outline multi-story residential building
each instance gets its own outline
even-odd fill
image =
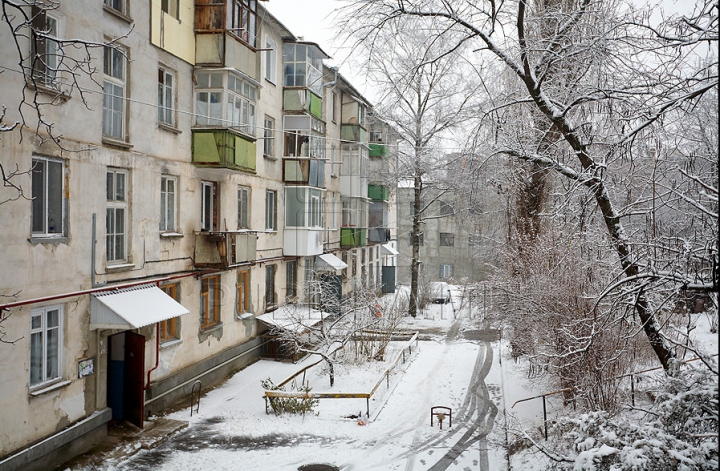
[[[266,325],[256,319],[286,302],[318,302],[303,288],[316,278],[349,292],[355,285],[337,275],[344,269],[365,282],[376,280],[381,241],[388,244],[390,235],[368,249],[368,174],[367,104],[348,82],[321,63],[327,56],[317,44],[301,41],[255,1],[241,0],[208,3],[111,1],[92,6],[71,0],[33,14],[53,38],[82,38],[105,47],[90,47],[95,76],[77,76],[85,92],[80,94],[68,71],[59,70],[63,53],[74,54],[50,39],[21,45],[38,58],[25,74],[4,72],[0,100],[8,108],[4,123],[22,119],[17,111],[22,95],[41,101],[42,118],[53,127],[39,129],[29,120],[21,141],[17,130],[3,133],[0,145],[1,164],[24,194],[19,199],[13,187],[0,189],[0,267],[1,350],[0,469],[45,469],[91,446],[105,434],[109,423],[125,420],[142,427],[147,417],[187,397],[198,379],[206,387],[258,358]],[[9,64],[18,53],[2,32],[0,59]]]

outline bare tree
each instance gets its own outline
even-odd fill
[[[286,305],[279,309],[276,319],[278,326],[271,330],[281,345],[295,353],[315,355],[321,357],[327,367],[331,388],[334,384],[335,374],[335,365],[348,362],[357,363],[375,359],[381,360],[401,318],[400,310],[384,299],[378,298],[375,287],[363,285],[356,286],[354,291],[343,298],[339,296],[335,285],[329,283],[320,276],[315,276],[306,286],[305,302]]]
[[[708,0],[699,4],[692,15],[670,18],[655,27],[650,21],[651,10],[637,8],[632,2],[621,7],[609,2],[581,0],[576,4],[558,5],[529,15],[530,1],[490,2],[426,0],[354,2],[351,13],[358,21],[356,32],[371,44],[384,30],[398,31],[397,44],[416,34],[418,22],[435,38],[445,37],[451,42],[436,58],[469,42],[475,47],[467,60],[471,62],[493,56],[521,85],[522,94],[510,95],[495,107],[510,111],[527,107],[544,116],[546,125],[536,121],[537,133],[527,133],[521,122],[505,122],[494,151],[535,165],[562,178],[572,192],[583,188],[590,196],[616,261],[609,286],[598,298],[613,295],[617,308],[631,306],[654,352],[665,369],[671,369],[675,355],[671,344],[663,336],[656,293],[669,285],[678,291],[683,287],[718,292],[718,238],[701,241],[702,250],[691,251],[695,264],[688,270],[677,270],[680,254],[660,265],[651,257],[633,227],[633,213],[620,201],[627,186],[641,187],[643,183],[623,178],[623,171],[648,158],[646,140],[655,127],[668,128],[664,120],[674,113],[688,113],[700,99],[718,89],[717,56],[700,57],[701,48],[718,42],[717,4]],[[717,199],[708,198],[708,216],[717,224]],[[705,193],[717,195],[717,187],[708,180],[688,178],[708,188]],[[668,239],[657,233],[653,244],[665,246]],[[565,69],[570,72],[560,81],[557,74]],[[545,140],[547,133],[556,133],[558,139]],[[546,21],[552,28],[532,27]],[[491,109],[481,117],[495,117]],[[407,27],[396,26],[405,19]]]
[[[425,31],[420,21],[414,22],[414,34],[399,41],[395,40],[408,25],[400,21],[389,20],[385,25],[386,29],[378,31],[372,42],[359,41],[355,52],[364,54],[369,77],[381,94],[375,111],[399,131],[401,142],[397,172],[398,179],[411,184],[413,191],[411,240],[412,244],[411,269],[411,289],[409,313],[414,318],[417,314],[420,261],[419,247],[423,220],[445,217],[441,214],[430,214],[429,208],[448,191],[444,171],[453,159],[459,159],[460,155],[450,155],[442,149],[443,138],[468,119],[472,98],[475,94],[475,85],[462,78],[457,62],[462,59],[458,47],[453,48],[450,41],[442,37],[433,37]],[[358,39],[363,30],[351,27],[355,20],[348,16],[342,28],[351,40]]]

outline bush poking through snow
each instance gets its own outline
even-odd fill
[[[655,402],[648,410],[637,409],[642,415],[635,420],[628,420],[627,415],[612,416],[602,411],[583,414],[576,418],[562,418],[556,427],[564,432],[555,450],[544,449],[547,455],[564,456],[568,461],[554,463],[554,469],[602,471],[641,470],[674,471],[698,471],[718,468],[718,373],[706,370],[682,372],[678,377],[667,377],[657,394]]]
[[[276,416],[283,413],[304,414],[310,412],[314,412],[314,408],[318,405],[319,401],[317,398],[275,398],[268,399],[273,410]],[[261,382],[262,387],[266,390],[285,391],[285,386],[275,386],[269,377]],[[307,385],[298,386],[294,379],[290,385],[290,391],[297,392],[309,393],[312,389]]]

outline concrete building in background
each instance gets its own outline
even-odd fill
[[[38,101],[52,133],[41,127],[37,136],[28,104],[23,106],[27,127],[0,135],[0,163],[23,194],[12,187],[0,188],[0,276],[1,342],[0,470],[48,469],[93,445],[106,434],[108,425],[125,420],[142,427],[146,417],[187,398],[198,379],[205,388],[269,352],[262,335],[269,327],[259,319],[286,303],[315,302],[306,287],[317,279],[341,286],[344,297],[360,283],[394,290],[394,276],[385,277],[385,267],[396,265],[392,193],[371,172],[373,159],[389,159],[386,143],[372,140],[367,117],[371,106],[339,73],[322,65],[326,56],[321,46],[298,39],[254,0],[194,5],[190,0],[85,4],[73,0],[60,3],[56,9],[32,9],[33,25],[51,37],[19,42],[36,59],[24,72],[4,71],[0,100],[8,109],[2,123],[18,122],[20,98]],[[117,47],[90,47],[98,87],[86,74],[76,78],[87,92],[81,95],[61,63],[76,52],[52,39],[79,38],[98,44],[114,39]],[[2,64],[18,63],[7,27],[0,43]],[[62,136],[59,146],[51,137]]]

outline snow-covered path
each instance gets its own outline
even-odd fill
[[[371,401],[371,422],[364,427],[345,417],[365,408],[365,400],[322,400],[316,416],[266,415],[260,382],[269,376],[277,382],[302,366],[261,360],[235,375],[220,387],[208,393],[202,400],[199,413],[190,418],[189,409],[178,412],[169,417],[190,421],[190,426],[154,450],[141,452],[129,460],[109,469],[120,471],[139,470],[295,470],[306,464],[325,463],[343,470],[490,470],[484,437],[492,429],[497,407],[490,399],[484,380],[493,364],[493,353],[490,343],[481,331],[460,332],[464,319],[436,322],[447,334],[432,340],[421,341],[411,361],[404,365],[405,371],[392,377],[390,388]],[[451,428],[445,420],[442,432],[437,425],[430,427],[430,407],[439,405],[450,407],[453,412]]]

